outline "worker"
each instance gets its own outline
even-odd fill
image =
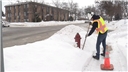
[[[92,25],[92,27],[90,31],[86,36],[89,36],[96,30],[98,34],[96,45],[96,55],[92,57],[95,59],[99,60],[100,59],[100,45],[102,42],[103,49],[103,53],[101,53],[101,55],[105,57],[106,45],[106,40],[108,28],[107,28],[103,19],[101,16],[93,14],[92,17],[90,14],[90,19],[93,21],[88,24]]]

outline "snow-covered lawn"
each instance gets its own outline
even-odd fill
[[[33,43],[28,43],[30,44],[16,46],[4,48],[4,58],[5,72],[12,71],[54,71],[86,71],[102,71],[100,68],[100,64],[103,64],[104,62],[104,58],[102,57],[101,56],[99,61],[94,59],[92,59],[92,54],[94,50],[95,52],[95,46],[97,35],[96,33],[95,33],[87,38],[87,40],[85,44],[84,50],[78,48],[74,39],[76,33],[79,33],[81,37],[81,46],[82,48],[85,37],[86,31],[88,29],[84,28],[84,29],[78,26],[73,25],[69,25],[63,28],[59,31],[49,38],[45,40],[40,41]],[[110,63],[114,65],[114,71],[127,71],[127,47],[128,43],[127,42],[128,33],[127,29],[128,25],[128,20],[121,20],[117,22],[116,23],[112,22],[108,24],[107,25],[109,29],[114,30],[108,33],[107,41],[107,45],[108,44],[112,46],[112,50],[110,53]],[[101,49],[102,51],[102,47],[101,45]]]

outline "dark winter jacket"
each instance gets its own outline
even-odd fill
[[[92,25],[92,27],[88,35],[89,36],[94,32],[97,27],[98,29],[98,22],[94,22]],[[100,18],[100,16],[98,15],[94,15],[92,16],[93,20],[101,19]],[[99,34],[103,34],[101,33],[99,32]],[[107,32],[108,31],[104,32],[107,33]]]

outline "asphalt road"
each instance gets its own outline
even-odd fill
[[[2,29],[2,33],[3,37],[2,35],[3,43],[3,48],[17,45],[21,45],[29,43],[32,43],[38,41],[43,40],[48,38],[61,29],[67,25],[60,25],[58,26],[53,26],[39,27],[12,27],[4,28]],[[83,24],[78,24],[76,25],[82,26],[87,25],[85,23]]]

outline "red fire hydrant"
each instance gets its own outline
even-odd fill
[[[77,42],[77,47],[79,47],[80,49],[80,45],[81,35],[80,37],[79,33],[77,33],[74,39],[75,39],[75,42]]]

